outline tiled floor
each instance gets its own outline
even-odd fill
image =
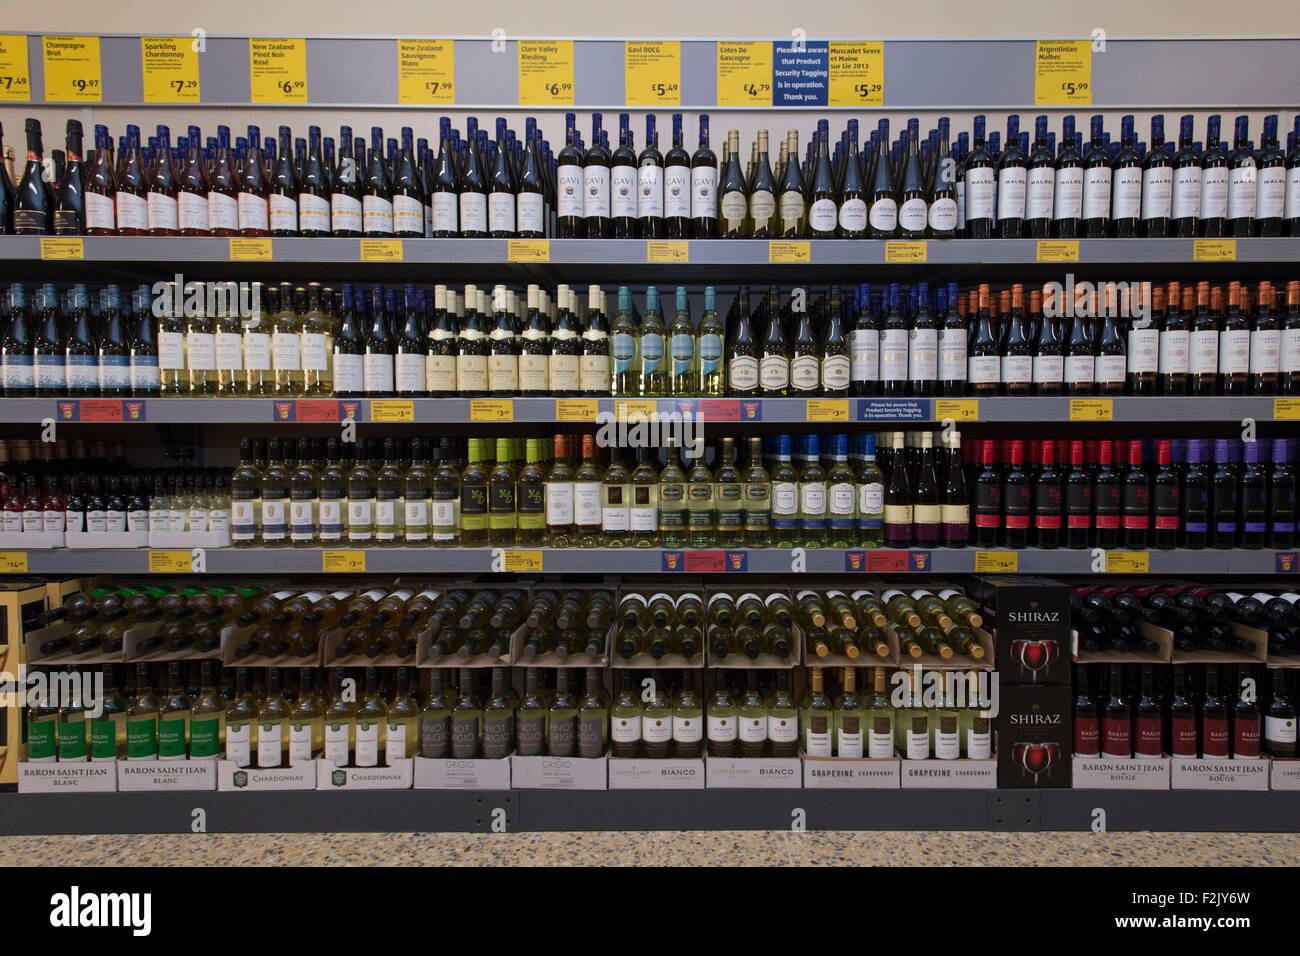
[[[626,865],[891,865],[1176,865],[1300,865],[1300,834],[1067,833],[885,832],[830,831],[798,834],[782,831],[692,831],[634,833],[416,834],[222,834],[0,837],[0,865],[47,864],[110,865],[224,864],[229,865],[371,865],[450,864],[456,865],[567,864]]]

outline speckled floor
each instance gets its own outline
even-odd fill
[[[408,865],[450,863],[458,865],[840,865],[1080,865],[1103,866],[1152,865],[1300,865],[1300,834],[1065,833],[881,832],[832,831],[795,834],[783,831],[690,831],[635,833],[416,834],[221,834],[0,837],[0,865],[75,863],[79,865]]]

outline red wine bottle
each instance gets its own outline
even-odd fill
[[[1161,758],[1164,753],[1162,712],[1155,694],[1153,680],[1153,665],[1143,663],[1140,667],[1140,689],[1133,711],[1133,738],[1134,756],[1138,758]]]
[[[990,548],[997,547],[1002,518],[1002,480],[995,463],[995,442],[987,438],[981,444],[981,469],[975,480],[974,545],[980,548]]]
[[[1171,464],[1171,441],[1161,439],[1157,444],[1157,469],[1152,481],[1152,492],[1154,500],[1154,527],[1151,544],[1157,549],[1168,550],[1176,548],[1179,535],[1180,516],[1182,512],[1180,479]]]
[[[1189,318],[1181,307],[1182,292],[1180,282],[1170,282],[1165,291],[1165,308],[1163,316],[1159,321],[1159,352],[1157,382],[1159,395],[1186,395],[1188,386]]]
[[[1109,675],[1107,699],[1101,716],[1101,757],[1113,759],[1129,759],[1133,756],[1132,741],[1132,722],[1129,705],[1123,696],[1123,665],[1112,663],[1109,667]]]
[[[1053,441],[1045,441],[1041,443],[1040,456],[1041,463],[1034,481],[1034,526],[1038,548],[1053,549],[1060,547],[1061,537],[1063,504],[1062,499],[1062,475],[1055,465],[1055,446]]]
[[[1206,758],[1228,758],[1230,743],[1229,713],[1226,704],[1219,694],[1219,674],[1218,665],[1210,664],[1205,666],[1204,677],[1204,695],[1201,705],[1201,720],[1200,735],[1202,743],[1202,756]]]
[[[1004,543],[1006,547],[1016,549],[1028,547],[1031,505],[1030,477],[1024,466],[1024,441],[1014,440],[1009,443],[1007,469],[1003,478],[1004,528]]]
[[[1272,451],[1272,470],[1269,476],[1268,494],[1267,499],[1270,512],[1269,547],[1281,550],[1291,549],[1295,540],[1295,514],[1296,480],[1289,463],[1292,439],[1278,438],[1273,440]]]
[[[1171,756],[1176,758],[1195,759],[1199,752],[1199,739],[1196,709],[1188,692],[1185,665],[1173,664],[1173,690],[1166,709],[1166,716],[1168,727],[1167,737]]]
[[[1261,715],[1257,700],[1253,694],[1247,699],[1247,682],[1251,676],[1251,669],[1249,665],[1235,666],[1237,690],[1232,710],[1232,759],[1252,759],[1260,757],[1261,731]]]
[[[1099,444],[1097,469],[1093,482],[1094,522],[1096,529],[1096,548],[1111,549],[1117,547],[1120,539],[1120,523],[1121,497],[1119,477],[1112,464],[1112,445],[1110,441],[1104,441]]]
[[[1100,726],[1097,704],[1089,692],[1089,664],[1077,664],[1076,669],[1076,694],[1074,703],[1073,722],[1074,757],[1096,758],[1100,756]]]
[[[1093,479],[1084,466],[1084,441],[1074,439],[1070,444],[1070,469],[1065,480],[1066,516],[1066,546],[1073,549],[1087,549],[1091,543],[1093,524]]]
[[[1121,540],[1124,548],[1142,550],[1147,548],[1150,528],[1151,484],[1143,465],[1141,441],[1133,440],[1128,443],[1128,468],[1123,478],[1122,501],[1122,529]]]

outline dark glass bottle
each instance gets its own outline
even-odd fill
[[[334,195],[339,194],[340,212],[344,211],[349,201],[355,198],[348,193],[355,190],[356,183],[333,184],[328,181],[329,167],[321,152],[321,132],[318,126],[309,126],[306,158],[297,176],[290,181],[296,189],[298,233],[304,236],[329,236],[333,230],[333,211]],[[281,222],[284,229],[290,228],[288,206],[284,203]],[[284,156],[277,161],[277,169],[284,167]],[[273,229],[274,234],[275,202],[273,198],[272,203]],[[349,172],[354,175],[355,163],[350,163]],[[288,184],[283,188],[287,195]]]
[[[610,159],[610,178],[609,182],[611,231],[612,238],[638,238],[638,202],[639,190],[638,157],[633,147],[632,134],[629,127],[631,114],[620,112],[618,144]]]
[[[1254,151],[1248,137],[1248,115],[1236,116],[1234,127],[1234,149],[1228,161],[1227,235],[1244,237],[1253,235],[1257,200],[1258,167]]]
[[[991,548],[997,546],[1002,520],[1002,481],[995,464],[995,441],[985,439],[981,444],[981,468],[975,479],[974,547]]]
[[[1217,549],[1231,549],[1236,546],[1239,528],[1239,512],[1238,481],[1236,471],[1236,456],[1231,439],[1216,439],[1214,446],[1214,466],[1210,481],[1210,502],[1209,511],[1208,546]]]
[[[1026,235],[1025,225],[1028,169],[1029,158],[1020,150],[1019,114],[1009,114],[1007,122],[1007,144],[997,163],[997,230],[1000,238],[1020,238]],[[1042,129],[1044,138],[1046,134],[1046,121],[1043,117]]]
[[[1113,467],[1113,444],[1107,439],[1099,444],[1097,469],[1093,479],[1094,522],[1096,529],[1095,547],[1109,550],[1119,546],[1120,537],[1122,500],[1119,474]]]
[[[691,237],[691,205],[692,199],[691,158],[683,146],[682,114],[676,112],[673,116],[673,145],[664,157],[664,215],[665,237],[671,239],[686,239]]]
[[[970,395],[988,397],[998,394],[1001,365],[999,344],[992,325],[989,284],[981,284],[978,289],[978,307],[967,352],[967,390]]]
[[[361,185],[362,231],[365,236],[384,237],[393,235],[393,214],[389,170],[383,154],[383,132],[381,127],[371,127],[371,144],[367,154],[365,177]],[[470,147],[473,157],[477,156],[477,144],[472,142]],[[476,194],[481,195],[481,178],[476,182],[479,187]],[[485,231],[485,200],[478,203],[483,207]]]
[[[1226,234],[1226,225],[1229,177],[1229,159],[1220,142],[1221,116],[1217,114],[1208,117],[1205,149],[1201,156],[1201,197],[1199,213],[1198,234],[1203,237],[1218,237]]]
[[[996,162],[986,147],[985,136],[985,115],[975,115],[973,122],[973,145],[963,169],[965,200],[965,221],[966,237],[975,239],[992,237],[995,219],[994,198],[996,182]]]
[[[1084,181],[1083,159],[1076,136],[1074,115],[1068,115],[1063,118],[1060,156],[1057,161],[1053,205],[1053,233],[1058,238],[1075,238],[1081,236],[1082,205]]]
[[[1163,115],[1157,114],[1151,118],[1151,140],[1142,164],[1141,197],[1141,235],[1148,238],[1162,238],[1169,234],[1171,222],[1172,199],[1174,179],[1174,157],[1166,147],[1165,143]]]
[[[1036,547],[1054,550],[1061,545],[1063,506],[1062,482],[1064,477],[1055,462],[1055,443],[1049,439],[1040,444],[1040,465],[1034,477],[1033,504]]]
[[[1121,136],[1120,147],[1112,163],[1112,193],[1110,214],[1112,235],[1122,238],[1138,236],[1142,210],[1143,164],[1137,151],[1133,115],[1127,115],[1121,118]]]
[[[1269,527],[1268,546],[1280,550],[1288,549],[1294,546],[1296,526],[1296,479],[1290,464],[1290,454],[1293,446],[1292,439],[1274,438],[1272,446],[1272,468],[1269,475],[1268,488]]]
[[[1200,218],[1202,182],[1201,156],[1193,142],[1193,115],[1185,114],[1180,119],[1178,148],[1172,159],[1172,192],[1170,208],[1170,220],[1167,233],[1170,237],[1187,238],[1196,237]]]
[[[1157,444],[1156,471],[1152,479],[1153,513],[1153,532],[1151,538],[1153,547],[1164,550],[1170,550],[1177,547],[1182,513],[1182,492],[1180,476],[1171,464],[1171,441],[1161,439]]]
[[[696,238],[714,238],[717,228],[717,204],[718,166],[716,156],[709,146],[709,116],[702,113],[699,118],[699,140],[697,148],[691,157],[691,190],[690,194],[692,235]]]
[[[1093,524],[1093,491],[1092,476],[1084,465],[1084,441],[1074,439],[1070,444],[1070,469],[1065,478],[1065,502],[1066,520],[1065,543],[1069,549],[1082,549],[1090,547]]]
[[[510,151],[507,139],[507,121],[499,117],[496,121],[496,147],[491,164],[491,170],[487,185],[487,200],[488,235],[493,238],[514,238],[517,232],[516,215],[516,197],[517,187],[510,157]],[[396,194],[401,185],[400,173],[395,187],[395,216],[397,203]]]
[[[1103,238],[1107,236],[1112,203],[1112,191],[1113,175],[1110,156],[1105,144],[1103,128],[1103,115],[1097,114],[1091,118],[1091,141],[1089,149],[1083,159],[1083,188],[1081,234],[1084,238]]]
[[[27,146],[27,158],[23,173],[18,185],[13,210],[13,234],[18,235],[42,235],[51,232],[54,205],[52,191],[44,178],[42,134],[40,121],[29,117],[26,122]]]
[[[665,201],[664,158],[658,148],[654,114],[648,114],[646,118],[646,142],[637,159],[636,201],[637,227],[634,234],[647,239],[662,239],[666,233],[665,216]]]
[[[83,131],[81,122],[71,118],[67,121],[66,142],[66,165],[58,181],[58,190],[55,202],[53,227],[56,235],[72,236],[86,234],[85,201],[85,171],[82,159],[82,145]]]
[[[1013,396],[1029,395],[1033,380],[1035,343],[1030,340],[1024,309],[1024,287],[1018,283],[1012,286],[1010,311],[1007,318],[1008,328],[1001,358],[1000,374],[1002,394]],[[1014,228],[1019,229],[1020,220],[1014,220],[1017,224]]]
[[[1014,440],[1008,443],[1006,472],[1002,476],[1003,498],[1003,542],[1005,547],[1017,549],[1027,547],[1031,521],[1032,499],[1031,479],[1024,463],[1024,441]]]
[[[1208,539],[1210,502],[1210,474],[1205,463],[1205,442],[1201,439],[1188,439],[1186,446],[1186,467],[1181,480],[1182,507],[1181,524],[1182,528],[1181,547],[1191,550],[1199,550],[1205,547]]]

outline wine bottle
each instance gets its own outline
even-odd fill
[[[611,156],[602,141],[602,113],[592,112],[593,139],[582,159],[584,232],[587,238],[609,238],[611,225],[610,186]]]
[[[18,235],[40,235],[50,233],[53,223],[53,198],[47,171],[44,163],[41,124],[38,119],[30,118],[26,120],[27,158],[23,174],[19,182],[13,208],[13,234]]]
[[[1112,189],[1110,214],[1111,232],[1114,236],[1124,238],[1138,236],[1141,216],[1143,180],[1145,176],[1141,159],[1137,153],[1133,115],[1127,115],[1121,118],[1121,137],[1120,148],[1112,163]]]
[[[1075,238],[1081,235],[1082,227],[1084,182],[1085,178],[1083,159],[1079,142],[1076,138],[1074,115],[1066,115],[1062,121],[1061,151],[1057,160],[1054,190],[1053,231],[1056,238]]]
[[[997,163],[997,183],[996,187],[997,205],[996,215],[998,235],[1002,238],[1020,238],[1025,235],[1026,204],[1028,175],[1028,157],[1020,150],[1019,114],[1009,114],[1007,121],[1007,145]],[[1046,124],[1042,126],[1044,138]]]
[[[1225,234],[1229,183],[1229,158],[1220,145],[1221,116],[1217,114],[1208,116],[1205,149],[1201,156],[1201,188],[1198,229],[1198,234],[1204,237],[1217,237]]]
[[[85,172],[82,161],[82,126],[79,120],[71,119],[67,121],[66,140],[66,165],[58,180],[53,215],[53,230],[56,235],[83,235],[86,231],[85,196]]]
[[[690,200],[691,234],[696,238],[713,238],[717,232],[717,205],[718,171],[716,156],[709,147],[709,116],[702,113],[699,118],[699,141],[696,151],[692,154],[690,164]]]
[[[1228,160],[1228,182],[1226,234],[1232,236],[1249,236],[1253,234],[1256,209],[1258,169],[1253,147],[1248,138],[1248,115],[1237,116],[1234,125],[1234,149]]]

